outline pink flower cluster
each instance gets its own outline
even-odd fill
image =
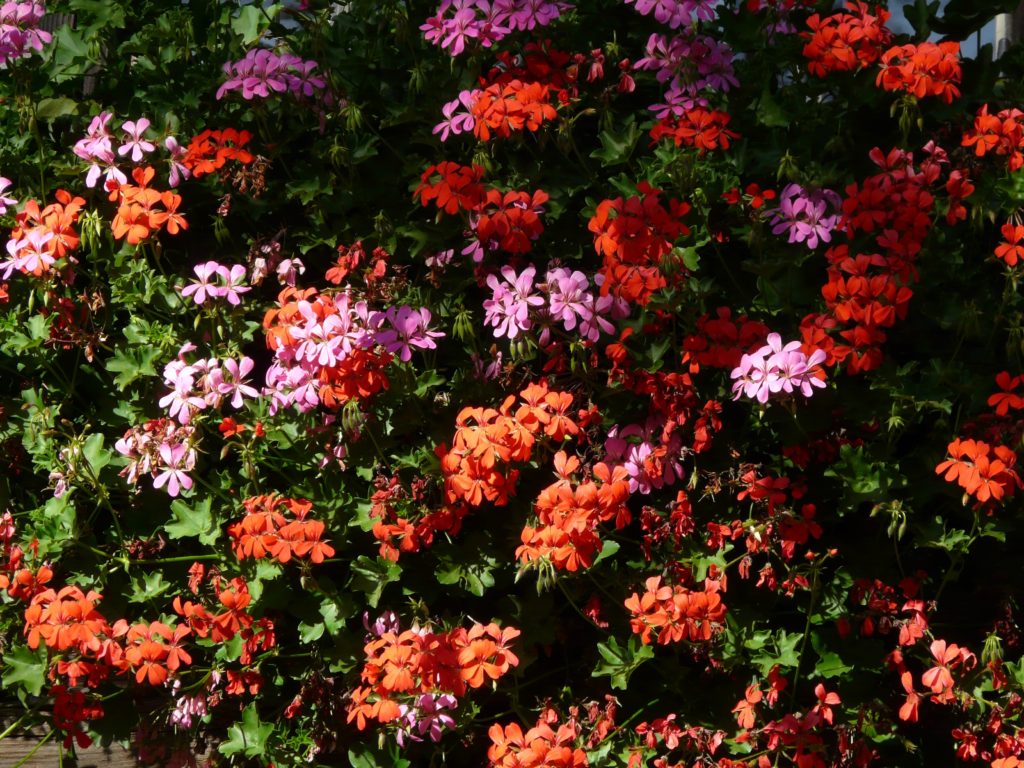
[[[651,109],[659,119],[682,116],[686,112],[696,107],[708,107],[708,101],[699,95],[706,90],[726,92],[739,84],[734,72],[732,50],[726,43],[687,30],[671,38],[662,34],[652,34],[648,40],[644,57],[636,62],[634,70],[655,71],[658,82],[668,84],[664,95],[665,103],[652,105]]]
[[[552,328],[559,325],[567,332],[577,332],[579,336],[591,342],[599,341],[601,333],[614,333],[614,325],[606,318],[621,319],[629,314],[628,303],[612,295],[598,296],[591,290],[590,281],[584,273],[560,267],[548,270],[543,284],[535,284],[536,268],[531,265],[518,274],[510,265],[500,269],[501,280],[494,274],[487,277],[487,285],[491,288],[492,297],[484,302],[485,324],[493,327],[495,336],[512,339],[538,325],[542,328],[538,340],[543,347],[549,343]]]
[[[37,27],[47,12],[43,2],[4,2],[0,8],[0,67],[5,67],[14,61],[31,56],[33,52],[40,52],[52,39],[52,34]]]
[[[73,152],[80,158],[90,163],[86,176],[86,187],[94,188],[102,174],[105,178],[105,183],[128,184],[128,177],[116,164],[118,157],[130,156],[130,162],[137,164],[145,160],[146,155],[156,150],[156,145],[145,136],[152,124],[146,117],[122,122],[121,129],[126,136],[114,150],[114,137],[107,127],[114,115],[109,112],[103,112],[93,118],[85,136],[74,145]],[[172,135],[164,139],[164,145],[169,154],[170,170],[168,180],[170,186],[177,187],[183,179],[190,178],[190,171],[181,163],[185,150]]]
[[[194,483],[187,473],[195,467],[196,452],[193,446],[195,427],[178,425],[170,419],[163,418],[149,421],[143,425],[131,428],[115,444],[116,450],[130,461],[120,474],[133,486],[141,475],[150,474],[153,478],[153,487],[159,489],[166,486],[168,495],[176,497],[182,489],[189,490]]]
[[[14,271],[38,276],[47,271],[56,262],[56,257],[48,246],[54,235],[44,227],[37,227],[30,230],[20,239],[10,238],[7,244],[8,259],[0,262],[0,279],[7,281]],[[68,254],[69,261],[73,261],[73,257]]]
[[[225,299],[235,307],[241,304],[241,295],[252,290],[246,283],[246,268],[242,265],[224,266],[212,260],[193,267],[196,278],[187,286],[181,289],[182,296],[192,298],[196,305],[201,305],[208,299]]]
[[[197,349],[193,344],[187,344],[179,350],[178,357],[166,365],[163,372],[165,385],[172,390],[159,401],[160,407],[168,409],[168,418],[177,420],[181,425],[188,425],[196,413],[207,408],[219,408],[224,398],[229,397],[231,406],[236,409],[242,408],[245,398],[254,399],[260,397],[260,392],[248,384],[246,378],[254,367],[253,360],[244,356],[238,361],[229,359],[221,363],[215,358],[209,358],[190,364],[185,359],[185,354]]]
[[[232,91],[240,91],[243,99],[268,98],[273,93],[288,93],[299,98],[326,97],[326,82],[317,72],[318,62],[310,60],[306,61],[294,55],[286,53],[279,54],[266,49],[252,49],[240,60],[223,64],[223,70],[229,78],[220,86],[215,96],[219,100]]]
[[[267,372],[264,394],[271,397],[270,411],[272,415],[282,408],[293,406],[303,413],[319,405],[318,385],[322,370],[338,367],[357,349],[373,349],[377,344],[404,362],[411,360],[413,349],[436,349],[435,339],[444,336],[443,332],[431,330],[429,325],[433,315],[428,309],[396,306],[383,311],[371,310],[365,301],[353,303],[347,290],[334,294],[317,296],[314,303],[304,299],[296,302],[300,319],[288,328],[288,342],[279,339],[275,347],[275,360]]]
[[[0,176],[0,215],[5,215],[7,212],[8,206],[13,206],[19,203],[17,199],[7,196],[7,190],[11,188],[12,184],[11,180],[5,177]]]
[[[457,135],[473,131],[475,127],[475,117],[471,112],[482,92],[482,89],[462,90],[457,98],[445,104],[442,110],[444,120],[433,127],[432,134],[440,134],[440,139],[443,143],[451,135]]]
[[[765,212],[771,216],[772,231],[775,235],[788,233],[788,243],[806,243],[807,247],[813,249],[821,242],[831,242],[831,233],[839,221],[842,201],[837,193],[829,189],[806,190],[798,184],[792,183],[786,186],[780,194],[778,207]]]
[[[693,26],[699,21],[712,21],[715,16],[714,8],[719,4],[719,0],[623,0],[628,5],[633,5],[636,11],[645,16],[653,14],[657,21],[674,29]]]
[[[609,430],[605,443],[605,462],[625,468],[629,478],[630,493],[638,492],[645,495],[656,489],[672,485],[683,476],[683,468],[680,461],[683,444],[678,432],[664,430],[664,420],[652,416],[643,424],[631,424],[621,429],[616,425]]]
[[[457,699],[450,694],[442,694],[424,693],[417,698],[412,706],[405,704],[399,705],[399,727],[395,735],[396,741],[400,747],[404,747],[407,741],[422,741],[427,734],[432,741],[439,742],[445,730],[454,727],[455,721],[446,711],[457,709]]]
[[[732,372],[734,401],[743,396],[765,404],[772,396],[793,394],[799,392],[805,397],[811,397],[815,387],[822,388],[826,386],[820,366],[826,360],[826,352],[816,348],[809,357],[802,349],[800,341],[793,341],[783,346],[781,336],[775,332],[767,336],[767,343],[753,353],[742,355],[740,363]]]
[[[547,26],[573,6],[560,0],[443,0],[436,15],[427,19],[420,27],[426,40],[448,51],[451,56],[457,56],[464,52],[468,42],[474,40],[483,47],[488,48],[513,32],[531,30],[539,26]]]

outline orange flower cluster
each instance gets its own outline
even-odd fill
[[[250,131],[228,128],[221,130],[205,130],[191,140],[182,159],[182,163],[196,179],[220,169],[229,161],[236,161],[242,164],[248,164],[254,161],[254,156],[243,148],[249,143],[251,136]]]
[[[489,768],[585,768],[590,765],[585,750],[575,745],[580,736],[580,728],[574,719],[559,726],[556,719],[547,717],[542,714],[536,725],[524,734],[519,724],[514,722],[504,726],[499,723],[492,725],[487,733],[493,743],[488,749]],[[553,725],[558,725],[555,731]]]
[[[809,73],[823,78],[831,72],[848,72],[873,64],[881,57],[883,49],[890,45],[893,33],[884,25],[892,14],[881,6],[873,8],[864,2],[846,2],[846,8],[849,13],[839,13],[823,18],[817,13],[808,18],[807,23],[811,31],[800,33],[807,41],[802,53],[807,60]]]
[[[67,676],[71,685],[75,687],[80,679],[85,678],[92,687],[108,677],[111,671],[124,669],[123,649],[115,639],[128,629],[123,621],[112,627],[95,606],[102,596],[94,590],[84,594],[78,586],[66,586],[58,591],[47,589],[35,595],[24,612],[24,633],[29,647],[33,649],[43,646],[60,655],[56,668],[57,674]]]
[[[408,493],[397,477],[376,479],[377,488],[371,498],[370,517],[374,519],[372,534],[380,543],[379,553],[382,558],[397,562],[401,552],[411,553],[432,545],[435,535],[441,531],[453,537],[460,530],[462,521],[469,510],[464,503],[446,504],[439,508],[427,511],[425,507],[422,480],[414,481],[411,501],[419,506],[420,515],[412,505],[408,503]]]
[[[249,497],[242,502],[247,514],[243,519],[228,526],[228,533],[232,540],[232,548],[239,561],[248,558],[260,559],[268,556],[282,563],[287,563],[293,558],[307,558],[314,563],[322,563],[325,558],[332,557],[336,551],[322,538],[324,531],[324,522],[306,518],[313,505],[309,501],[271,496]],[[285,510],[295,516],[293,520],[284,515]]]
[[[198,638],[210,638],[216,643],[231,641],[237,635],[241,635],[243,643],[240,660],[243,665],[249,665],[258,651],[272,649],[276,642],[273,622],[267,618],[256,619],[246,611],[252,599],[245,581],[237,577],[226,583],[218,576],[211,579],[218,605],[212,610],[201,604],[175,597],[172,605],[175,613],[183,618],[186,626]]]
[[[644,181],[637,185],[639,196],[602,200],[587,227],[594,235],[595,250],[603,259],[603,265],[599,273],[603,279],[601,295],[613,294],[631,302],[646,305],[653,293],[667,285],[667,280],[661,269],[661,261],[671,250],[676,239],[689,234],[690,230],[681,220],[690,210],[690,205],[671,198],[666,209],[660,200],[661,191]]]
[[[969,439],[955,439],[947,447],[948,458],[936,467],[936,474],[944,474],[944,480],[955,482],[965,490],[965,497],[974,496],[979,503],[998,502],[1013,494],[1021,486],[1021,479],[1014,469],[1016,454],[1009,448],[1003,445],[991,446],[986,442]]]
[[[827,352],[826,365],[845,362],[849,373],[869,371],[880,366],[883,357],[881,347],[887,338],[886,330],[905,317],[912,292],[910,287],[918,278],[914,260],[931,228],[935,199],[930,187],[939,181],[941,148],[931,147],[935,154],[927,158],[915,170],[910,153],[895,148],[886,155],[876,148],[869,155],[882,171],[859,184],[848,185],[843,203],[844,225],[850,239],[860,232],[873,233],[881,253],[851,255],[847,245],[835,245],[825,253],[829,261],[828,282],[822,289],[828,310],[825,314],[809,314],[801,323],[803,342]],[[973,188],[964,188],[960,192],[966,196]]]
[[[574,486],[570,477],[581,468],[578,457],[568,457],[564,451],[559,451],[554,458],[554,464],[559,480],[541,491],[535,503],[535,510],[539,519],[539,527],[525,526],[521,535],[522,545],[517,548],[516,557],[524,564],[546,559],[557,569],[573,572],[593,565],[595,555],[603,548],[597,532],[598,523],[614,520],[617,530],[625,527],[632,520],[626,504],[630,494],[627,471],[622,467],[612,468],[603,463],[594,464],[593,475],[600,483],[589,480]]]
[[[147,682],[151,685],[161,685],[167,680],[169,673],[177,671],[181,666],[191,664],[191,656],[178,644],[192,633],[188,626],[182,625],[172,628],[160,622],[153,622],[148,625],[144,623],[137,624],[128,629],[126,639],[125,659],[135,671],[137,683]]]
[[[337,410],[353,399],[366,399],[389,387],[390,383],[385,371],[393,356],[382,348],[372,349],[354,348],[345,356],[317,365],[317,394],[321,403],[332,410]],[[333,316],[340,316],[342,311],[336,299],[338,294],[330,291],[318,294],[315,288],[299,289],[286,286],[278,296],[278,306],[267,311],[263,323],[268,347],[275,351],[290,346],[297,346],[302,340],[293,336],[293,329],[306,323],[307,319],[303,312],[312,313],[321,328],[343,333],[351,318],[345,317],[341,323],[324,322]]]
[[[493,135],[499,138],[509,138],[513,132],[539,130],[543,123],[557,118],[557,111],[551,104],[548,86],[539,82],[525,82],[516,79],[503,83],[493,83],[479,92],[471,110],[475,120],[473,131],[478,140],[487,141]]]
[[[182,200],[181,196],[169,191],[160,192],[147,186],[156,173],[151,166],[133,168],[132,175],[137,185],[112,185],[109,200],[118,202],[118,210],[112,222],[112,232],[116,239],[125,238],[130,245],[137,245],[162,228],[172,235],[188,227],[186,220],[177,210]]]
[[[363,646],[366,658],[361,674],[362,686],[352,691],[347,721],[355,721],[359,730],[365,729],[368,721],[375,720],[382,725],[391,722],[400,716],[400,703],[424,693],[446,693],[458,697],[466,695],[468,688],[480,688],[488,682],[498,680],[519,663],[519,659],[510,649],[511,641],[520,635],[520,630],[510,627],[502,628],[494,623],[485,625],[477,623],[468,630],[461,627],[442,632],[416,627],[403,631],[386,631]]]
[[[995,249],[995,255],[1009,266],[1016,266],[1019,261],[1024,263],[1024,246],[1021,242],[1024,238],[1024,226],[1008,221],[1001,228],[1001,233],[1004,239]]]
[[[640,635],[643,644],[650,644],[653,632],[657,631],[656,641],[661,644],[684,641],[697,642],[707,641],[721,631],[726,609],[721,599],[719,582],[706,579],[703,591],[694,591],[678,585],[662,585],[662,576],[652,576],[645,581],[646,590],[642,596],[634,592],[625,602],[625,607],[631,612],[633,617],[630,622],[633,632]]]
[[[975,156],[982,157],[991,151],[1000,156],[1008,156],[1008,166],[1012,172],[1024,167],[1024,155],[1021,151],[1024,145],[1024,112],[1015,108],[1002,110],[995,115],[990,115],[988,104],[984,104],[979,110],[975,118],[972,130],[964,132],[961,146],[974,147]]]
[[[962,75],[959,59],[960,44],[954,40],[938,43],[927,42],[892,47],[884,53],[881,60],[881,69],[875,81],[887,91],[905,91],[919,99],[929,96],[939,96],[948,104],[960,95],[959,86]]]
[[[709,151],[718,149],[727,150],[730,145],[730,140],[738,139],[740,135],[726,127],[731,120],[731,115],[721,111],[696,107],[686,110],[679,118],[663,118],[649,132],[654,143],[664,138],[671,138],[677,147],[684,145],[698,149],[702,155]]]
[[[507,504],[518,477],[518,469],[503,467],[513,462],[529,462],[535,440],[542,435],[557,443],[580,434],[580,428],[571,414],[573,398],[570,393],[549,390],[547,383],[542,381],[520,391],[518,406],[515,396],[509,396],[499,409],[474,407],[462,408],[456,419],[457,428],[451,449],[442,446],[438,448],[444,479],[446,502],[453,503],[461,500],[471,506],[481,506],[485,500],[499,506]]]
[[[496,243],[498,248],[508,253],[517,254],[526,253],[532,250],[532,243],[545,231],[540,215],[543,206],[550,198],[542,189],[532,193],[521,191],[510,191],[503,194],[494,188],[486,193],[477,210],[476,235],[481,244]]]

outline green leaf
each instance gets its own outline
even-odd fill
[[[622,133],[616,134],[609,130],[602,131],[599,137],[602,147],[592,152],[590,156],[601,161],[603,165],[609,166],[627,162],[632,154],[642,134],[641,130],[637,126],[634,119],[630,117],[629,121]]]
[[[104,436],[100,433],[94,433],[87,438],[82,445],[82,455],[89,464],[94,474],[98,475],[101,470],[111,462],[113,453],[104,447]]]
[[[827,679],[842,676],[855,668],[844,663],[839,655],[827,649],[823,641],[817,633],[811,633],[811,644],[818,656],[818,661],[815,666],[812,674]]]
[[[218,750],[221,754],[228,756],[236,754],[241,754],[247,757],[263,757],[266,750],[266,744],[270,735],[274,730],[274,725],[270,723],[264,724],[260,722],[255,703],[250,705],[243,710],[240,725],[236,723],[228,729],[228,739],[219,745]]]
[[[106,370],[116,374],[115,385],[122,390],[139,378],[158,375],[152,362],[160,356],[160,350],[151,346],[147,347],[120,349],[106,362]]]
[[[180,499],[174,500],[171,505],[171,510],[175,521],[164,524],[164,528],[170,539],[176,539],[191,537],[197,537],[202,544],[211,545],[220,537],[220,529],[215,524],[211,511],[211,499],[207,497],[192,506]]]
[[[36,114],[39,119],[50,120],[67,115],[74,114],[79,104],[73,100],[66,97],[43,98],[38,104]]]
[[[598,643],[597,649],[603,660],[592,672],[592,677],[609,676],[612,689],[624,690],[628,687],[628,681],[633,672],[646,661],[654,657],[654,649],[649,645],[642,644],[637,636],[632,636],[626,646],[620,646],[615,637],[610,637],[607,643]]]
[[[3,656],[4,668],[2,675],[3,686],[6,691],[19,686],[33,696],[38,696],[45,682],[47,667],[47,653],[44,646],[34,651],[27,646],[19,646],[10,653]]]
[[[231,22],[231,29],[237,34],[241,35],[243,44],[249,46],[261,37],[263,24],[266,20],[258,5],[248,5],[239,9],[238,14]]]
[[[366,593],[368,602],[371,607],[376,608],[384,590],[387,585],[398,580],[401,574],[402,570],[399,564],[378,557],[372,559],[364,555],[352,562],[350,567],[352,574],[350,585],[353,589]]]

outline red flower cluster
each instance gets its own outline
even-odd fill
[[[745,314],[733,320],[730,307],[718,307],[713,318],[710,314],[703,315],[697,320],[695,333],[688,336],[683,340],[683,349],[690,354],[694,365],[723,369],[731,369],[738,366],[743,354],[747,354],[763,346],[770,329],[763,323],[749,319]]]
[[[690,210],[690,205],[674,199],[669,200],[667,209],[660,201],[661,190],[656,189],[645,181],[637,185],[639,196],[602,200],[587,227],[594,235],[595,251],[603,257],[601,293],[616,295],[628,301],[646,305],[653,293],[667,285],[667,280],[661,270],[661,261],[671,250],[675,240],[691,232],[681,220]]]
[[[504,193],[490,188],[474,212],[476,218],[476,235],[479,241],[488,246],[490,250],[498,249],[513,254],[527,253],[532,250],[532,244],[545,231],[540,215],[543,211],[543,206],[550,198],[542,189],[532,193],[521,191],[511,191]]]
[[[494,135],[499,138],[508,138],[515,132],[539,130],[543,123],[557,118],[556,110],[549,101],[549,87],[539,82],[526,82],[514,79],[504,83],[493,83],[479,92],[471,110],[475,120],[473,131],[478,140],[487,141]]]
[[[556,569],[574,572],[581,568],[589,568],[593,563],[595,554],[603,548],[596,529],[599,523],[614,520],[617,530],[625,527],[632,520],[626,504],[630,494],[627,472],[621,466],[614,469],[603,463],[593,465],[593,474],[601,483],[589,480],[573,487],[571,475],[581,469],[578,457],[568,457],[564,451],[559,451],[554,458],[554,464],[559,480],[541,491],[536,501],[535,509],[540,525],[524,527],[521,535],[522,545],[516,549],[516,557],[524,564],[546,559]]]
[[[585,751],[575,745],[580,735],[579,727],[575,720],[559,725],[556,718],[552,723],[542,714],[536,725],[524,734],[520,725],[514,722],[504,726],[497,722],[491,726],[488,733],[492,743],[487,752],[490,768],[586,768],[590,764]]]
[[[804,318],[800,327],[804,343],[823,349],[828,355],[826,365],[845,362],[850,374],[878,368],[882,359],[881,346],[887,338],[885,330],[905,317],[912,292],[910,285],[918,279],[914,261],[931,227],[935,199],[929,187],[939,181],[944,154],[940,148],[930,146],[931,155],[915,171],[912,154],[895,148],[886,156],[876,148],[869,155],[882,171],[859,184],[848,185],[843,203],[844,224],[850,239],[860,232],[873,233],[882,253],[850,255],[847,245],[835,245],[826,252],[830,265],[828,273],[829,281],[821,290],[829,311],[825,315],[813,314]],[[832,335],[838,331],[839,343]]]
[[[196,179],[220,169],[229,161],[235,161],[244,165],[253,162],[254,156],[243,148],[249,143],[251,136],[250,131],[229,128],[221,130],[205,130],[193,138],[186,149],[182,163]]]
[[[661,645],[686,640],[692,642],[707,641],[722,630],[726,609],[721,599],[721,582],[706,579],[703,591],[694,591],[678,585],[662,585],[662,576],[654,576],[646,579],[644,595],[634,592],[624,603],[633,616],[630,622],[633,632],[640,635],[644,645],[652,641],[652,632],[657,631],[656,641]]]
[[[849,13],[839,13],[823,18],[817,13],[808,18],[807,23],[811,31],[801,33],[806,42],[802,53],[807,60],[810,73],[819,77],[824,77],[831,72],[848,72],[874,64],[881,57],[883,49],[891,43],[893,33],[884,25],[891,15],[884,7],[871,8],[866,2],[846,2],[846,8]]]
[[[421,175],[420,183],[413,192],[414,199],[420,199],[421,205],[426,206],[433,202],[439,211],[452,215],[462,212],[468,213],[477,210],[483,201],[485,194],[485,190],[481,182],[485,170],[479,165],[463,166],[451,161],[445,161],[429,166]]]
[[[1024,263],[1024,246],[1021,242],[1024,238],[1024,226],[1007,221],[1001,228],[1001,232],[1004,239],[995,249],[995,255],[1011,267],[1016,266],[1019,261]]]
[[[936,474],[944,474],[944,480],[955,482],[965,490],[965,497],[974,496],[979,503],[998,502],[1009,496],[1022,486],[1020,477],[1013,468],[1016,462],[1016,454],[1009,448],[1003,445],[991,446],[987,443],[970,439],[955,439],[947,447],[948,458],[936,467]]]
[[[697,148],[702,155],[709,151],[721,148],[726,151],[730,145],[730,140],[738,139],[740,135],[726,127],[731,119],[730,115],[722,111],[697,107],[685,111],[679,118],[663,118],[649,132],[654,143],[664,138],[671,138],[676,146],[685,146]]]
[[[1007,156],[1009,169],[1014,172],[1024,166],[1024,155],[1021,151],[1024,146],[1024,112],[1015,108],[1001,110],[995,115],[990,115],[988,104],[984,104],[979,110],[975,118],[972,130],[964,132],[961,146],[974,147],[975,156],[982,157],[991,151],[1000,156]]]
[[[1024,382],[1024,376],[1011,376],[1008,371],[1002,371],[996,377],[996,382],[1001,391],[992,395],[987,399],[987,404],[994,407],[997,416],[1006,416],[1010,410],[1024,410],[1024,397],[1014,391]]]
[[[336,552],[322,537],[324,532],[324,522],[306,518],[313,505],[309,501],[271,496],[249,497],[242,502],[247,514],[242,520],[228,526],[228,533],[232,540],[232,549],[239,560],[250,558],[259,559],[269,556],[283,564],[294,558],[307,558],[314,563],[321,563]],[[285,516],[285,510],[294,515],[294,520]]]
[[[520,630],[510,627],[502,628],[494,623],[485,625],[477,623],[468,630],[460,628],[439,632],[417,627],[403,631],[386,631],[364,645],[366,660],[360,674],[363,685],[352,691],[348,711],[347,722],[355,721],[359,730],[365,729],[368,721],[375,720],[381,724],[392,722],[400,716],[400,701],[408,701],[423,693],[444,693],[459,697],[464,696],[469,688],[480,688],[488,682],[498,680],[519,663],[519,659],[510,649],[511,641],[520,635]]]
[[[116,239],[125,238],[129,244],[137,245],[162,228],[172,235],[189,227],[186,220],[177,210],[182,201],[181,196],[169,191],[160,192],[147,186],[156,173],[151,166],[133,168],[132,176],[137,185],[111,183],[109,200],[118,202],[118,210],[112,222],[112,232]]]
[[[959,59],[960,44],[954,40],[940,43],[925,42],[892,47],[882,55],[881,68],[875,82],[888,91],[905,91],[919,99],[929,96],[940,96],[948,104],[960,95],[959,86],[962,75]]]

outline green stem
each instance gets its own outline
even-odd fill
[[[11,767],[14,768],[22,768],[36,753],[44,745],[56,734],[56,730],[51,730],[27,755]]]
[[[13,732],[24,720],[27,715],[23,715],[4,730],[0,735],[0,741],[1,741]]]

